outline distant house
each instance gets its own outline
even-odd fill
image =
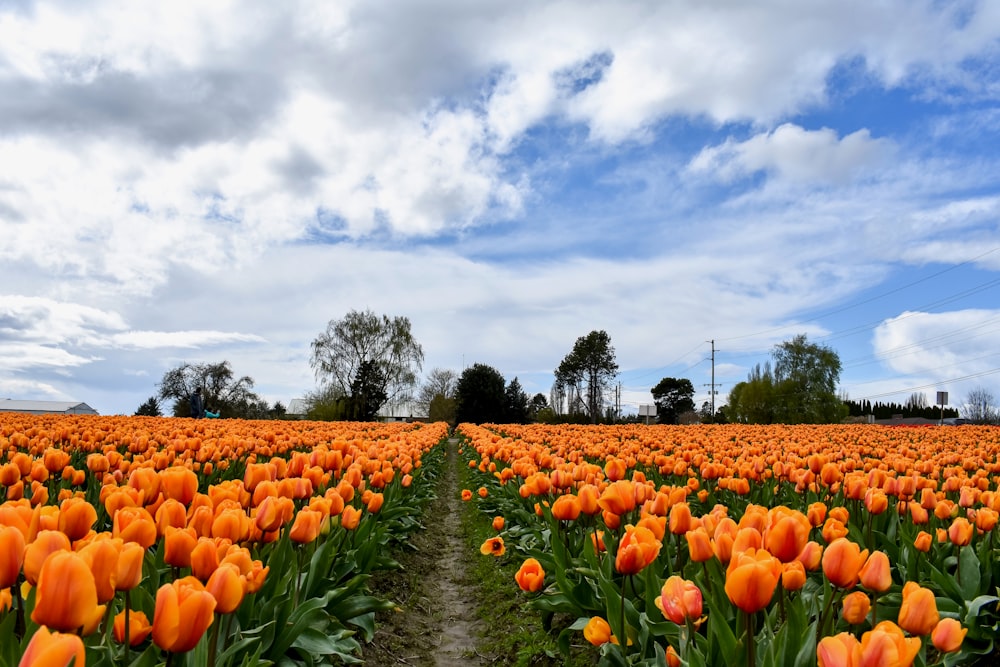
[[[73,414],[98,415],[97,411],[85,403],[73,401],[47,401],[2,399],[0,403],[0,412],[16,412],[32,414]]]
[[[308,406],[306,400],[301,398],[291,399],[286,410],[286,416],[293,417],[305,418],[308,412]]]

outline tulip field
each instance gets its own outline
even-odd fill
[[[374,634],[375,613],[393,605],[370,594],[366,584],[374,571],[394,568],[389,549],[416,529],[421,499],[434,492],[422,472],[435,466],[446,424],[378,424],[2,414],[0,418],[0,612],[0,666],[29,665],[328,665],[360,662],[360,645]]]
[[[1000,664],[1000,596],[1000,546],[996,537],[1000,495],[1000,429],[990,427],[770,426],[532,426],[459,425],[473,485],[462,496],[494,519],[495,535],[482,544],[482,556],[517,560],[520,565],[514,580],[533,608],[547,617],[569,619],[557,633],[563,650],[583,640],[599,647],[602,665],[819,665],[825,667]]]
[[[482,512],[492,531],[476,557],[503,560],[518,568],[508,586],[542,617],[564,653],[593,644],[603,665],[903,666],[1000,664],[1000,548],[996,536],[1000,505],[1000,429],[987,427],[773,426],[592,426],[500,425],[390,424],[0,414],[0,667],[85,665],[194,666],[357,664],[375,634],[377,614],[396,606],[369,589],[372,574],[396,570],[391,553],[422,527],[422,509],[436,492],[449,437],[459,439],[465,489],[453,489],[468,512]]]

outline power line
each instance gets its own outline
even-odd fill
[[[1000,368],[996,368],[990,370],[964,376],[943,380],[928,384],[908,388],[896,391],[885,392],[861,397],[853,400],[866,400],[916,391],[924,389],[939,387],[945,384],[963,381],[1000,373]]]

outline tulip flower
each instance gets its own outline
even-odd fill
[[[176,500],[184,506],[189,506],[198,490],[199,483],[198,475],[193,471],[183,466],[173,466],[159,472],[160,490],[167,499]]]
[[[934,594],[931,590],[911,581],[904,584],[902,592],[902,602],[899,613],[898,625],[912,635],[924,636],[931,634],[940,619]]]
[[[782,565],[781,584],[784,589],[788,591],[800,590],[804,586],[807,579],[805,568],[801,561],[796,560]]]
[[[932,632],[931,638],[934,645],[937,649],[943,653],[947,653],[956,651],[960,649],[968,630],[967,628],[963,628],[958,620],[951,618],[944,618],[939,621]]]
[[[871,602],[868,596],[864,592],[856,591],[845,596],[842,601],[842,618],[848,623],[852,625],[858,625],[864,622],[871,608]]]
[[[784,564],[796,559],[808,541],[811,528],[808,518],[799,512],[795,512],[781,517],[766,529],[764,537],[764,547]]]
[[[688,545],[690,558],[692,562],[703,562],[711,559],[715,555],[708,532],[704,527],[699,527],[684,534]]]
[[[635,574],[642,570],[656,559],[662,547],[662,542],[647,528],[628,525],[625,529],[625,533],[619,543],[615,563],[616,571],[622,574]]]
[[[692,514],[688,502],[681,502],[676,504],[670,509],[669,518],[669,529],[671,534],[678,535],[685,534],[692,526]]]
[[[611,628],[608,622],[601,617],[595,616],[588,621],[583,630],[585,639],[594,646],[600,646],[607,643],[612,640]]]
[[[82,556],[90,569],[96,585],[97,602],[103,604],[112,600],[115,595],[115,590],[118,561],[120,550],[120,545],[109,539],[96,540],[77,552]]]
[[[859,573],[868,556],[868,550],[861,550],[859,545],[845,538],[841,537],[834,540],[825,548],[822,559],[822,565],[824,574],[833,585],[846,589],[852,588],[858,581]]]
[[[635,486],[633,482],[626,480],[618,480],[609,485],[600,496],[598,499],[598,505],[605,511],[620,516],[634,509],[636,505],[635,494]]]
[[[817,646],[817,657],[818,667],[854,667],[859,664],[861,655],[861,644],[854,635],[845,632],[834,636],[822,637]]]
[[[181,568],[190,568],[192,551],[199,541],[196,531],[192,528],[179,528],[167,527],[163,538],[164,562],[172,567]]]
[[[926,553],[930,551],[933,543],[933,537],[925,531],[920,531],[914,541],[914,547],[919,551]]]
[[[461,497],[463,501],[469,501],[473,498],[473,494],[471,490],[467,489],[463,489],[461,492]]]
[[[155,543],[157,538],[157,528],[154,519],[146,509],[139,507],[123,507],[114,512],[113,525],[113,536],[118,537],[127,542],[136,542],[146,550]]]
[[[188,576],[161,586],[156,595],[152,634],[154,643],[162,649],[172,653],[188,652],[196,646],[207,629],[213,623],[216,600],[196,578]]]
[[[515,579],[519,586],[523,591],[535,593],[542,589],[544,585],[545,572],[538,560],[533,558],[528,558],[523,563],[515,575]]]
[[[975,529],[974,525],[965,517],[958,517],[953,520],[948,530],[948,536],[951,542],[958,547],[970,545]]]
[[[480,550],[481,554],[486,555],[492,555],[497,557],[502,556],[505,552],[504,542],[502,537],[497,536],[488,539],[481,545]]]
[[[207,580],[219,565],[219,557],[216,543],[211,538],[201,537],[195,545],[190,555],[192,575],[199,580],[203,582]]]
[[[25,538],[21,531],[17,528],[0,524],[0,590],[8,589],[17,582],[25,556]]]
[[[133,542],[125,542],[119,545],[119,554],[117,562],[115,581],[115,591],[126,591],[134,589],[140,584],[143,574],[143,564],[146,551],[140,544]]]
[[[84,557],[74,552],[60,551],[50,555],[45,561],[39,573],[35,605],[30,617],[35,623],[64,632],[75,632],[95,629],[105,609],[104,605],[98,605],[97,585]]]
[[[205,585],[205,589],[216,599],[216,611],[220,613],[230,613],[236,610],[242,602],[247,592],[247,581],[241,574],[239,567],[231,563],[222,562],[215,570]]]
[[[129,610],[129,646],[135,647],[142,643],[152,633],[152,627],[147,617],[143,612],[134,610]],[[120,644],[125,644],[125,609],[116,615],[113,622],[112,630],[112,634],[115,641]]]
[[[887,555],[881,551],[875,551],[871,553],[859,572],[859,581],[865,588],[878,593],[882,593],[888,590],[892,583],[891,568],[891,564]]]
[[[499,532],[503,530],[505,523],[505,518],[502,516],[495,516],[492,521],[492,527],[495,531]]]
[[[289,538],[294,542],[301,544],[310,543],[316,540],[319,535],[322,526],[323,516],[320,512],[305,508],[299,511],[289,532]]]
[[[340,522],[342,527],[347,530],[352,530],[356,529],[360,522],[361,516],[361,511],[350,505],[344,507],[343,511],[340,515]]]
[[[88,534],[97,519],[96,509],[88,502],[82,498],[70,498],[60,503],[58,527],[61,532],[65,533],[72,543]]]
[[[693,582],[684,579],[679,576],[675,575],[668,578],[661,588],[661,594],[655,599],[656,605],[667,619],[679,625],[685,624],[687,620],[696,621],[702,616],[703,598],[700,588]]]
[[[75,667],[83,667],[85,663],[85,647],[80,637],[72,634],[52,633],[46,626],[42,625],[36,630],[19,662],[19,667],[67,667],[72,660]]]
[[[71,551],[71,545],[67,536],[62,532],[55,530],[41,530],[37,535],[34,540],[27,544],[24,550],[23,561],[23,573],[26,581],[32,585],[36,585],[39,574],[44,563],[51,554],[60,551]]]
[[[731,602],[746,613],[751,614],[766,607],[770,602],[782,573],[782,563],[767,551],[751,549],[740,553],[734,553],[728,567],[726,575],[725,590]]]
[[[551,509],[552,516],[556,519],[562,521],[573,521],[577,519],[581,512],[581,505],[579,499],[574,495],[560,495],[553,503]]]
[[[870,665],[897,665],[901,667],[909,667],[920,650],[921,646],[921,639],[917,637],[907,638],[899,627],[890,621],[884,621],[877,624],[874,628],[863,635],[861,641],[861,653],[856,664],[866,667]]]

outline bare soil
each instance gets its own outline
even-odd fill
[[[430,503],[423,517],[424,530],[413,533],[407,548],[393,555],[402,565],[403,570],[381,573],[372,580],[374,593],[398,604],[397,610],[379,613],[376,618],[376,632],[372,642],[364,646],[362,658],[367,666],[387,666],[410,665],[425,667],[442,667],[488,664],[475,651],[480,634],[476,614],[477,607],[475,582],[468,577],[470,559],[479,554],[469,554],[461,523],[462,504],[458,480],[457,438],[449,441],[444,469],[438,483],[435,500]]]

